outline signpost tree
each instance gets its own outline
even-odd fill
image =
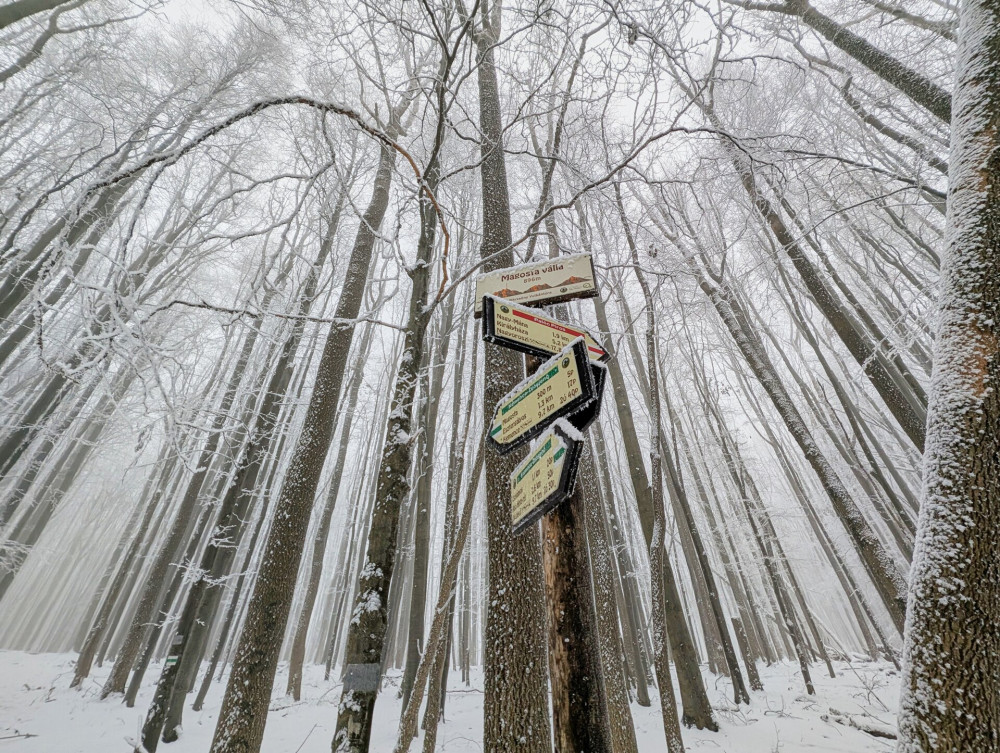
[[[575,479],[585,447],[582,433],[599,415],[609,353],[584,329],[538,312],[537,307],[598,294],[590,254],[578,254],[483,274],[477,282],[477,316],[482,316],[484,340],[525,354],[528,376],[497,403],[487,430],[488,445],[503,456],[532,441],[526,457],[511,471],[509,487],[512,529],[522,535],[541,518],[549,637],[549,662],[556,750],[562,753],[581,751],[600,753],[612,750],[607,704],[601,672],[597,626],[584,515]]]

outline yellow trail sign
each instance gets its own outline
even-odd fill
[[[584,339],[578,338],[541,366],[537,371],[514,388],[496,407],[487,438],[500,453],[505,454],[540,434],[556,419],[575,413],[596,399],[597,393]]]
[[[493,295],[508,300],[539,305],[589,297],[597,295],[596,279],[591,254],[576,254],[561,256],[539,262],[495,270],[479,276],[476,282],[475,318],[482,315],[481,303],[484,295]]]
[[[512,525],[515,533],[519,533],[540,517],[571,495],[575,484],[581,443],[571,438],[572,430],[561,421],[556,421],[541,435],[526,458],[515,468],[510,477]]]
[[[483,320],[483,338],[487,341],[537,356],[547,357],[560,351],[573,340],[579,337],[585,338],[589,358],[593,361],[606,361],[609,357],[607,351],[584,329],[565,323],[544,315],[537,311],[495,296],[484,296],[482,303],[484,315]]]

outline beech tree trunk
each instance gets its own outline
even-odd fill
[[[486,458],[488,569],[484,672],[484,752],[489,753],[548,753],[551,749],[551,727],[549,714],[543,579],[540,538],[534,530],[513,536],[507,479],[517,462],[516,453],[501,457],[490,450]],[[484,272],[513,265],[511,222],[503,139],[504,117],[501,110],[493,47],[500,39],[500,1],[480,5],[481,28],[476,32],[479,99],[483,233],[481,252]],[[489,424],[497,402],[524,377],[523,358],[509,349],[487,343],[485,353],[483,410],[485,426]]]
[[[900,753],[950,753],[995,750],[1000,740],[1000,582],[997,565],[1000,560],[1000,310],[1000,4],[993,0],[966,0],[962,3],[950,161],[947,244],[942,260],[942,276],[922,498],[910,592],[899,719]]]
[[[212,742],[211,753],[255,753],[260,749],[274,676],[292,600],[313,501],[333,433],[343,376],[354,332],[353,322],[361,308],[376,235],[387,210],[395,151],[383,145],[370,203],[360,223],[335,316],[342,324],[331,325],[321,358],[304,425],[276,506],[275,520],[269,533]],[[406,99],[393,114],[396,123],[409,103]]]

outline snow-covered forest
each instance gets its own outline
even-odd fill
[[[998,0],[4,0],[0,16],[0,751],[444,751],[624,753],[685,750],[976,753],[1000,751],[1000,27]],[[549,297],[535,311],[589,340],[521,352],[496,341],[478,316],[483,274],[540,262],[556,269],[571,256],[591,262],[597,295]],[[495,418],[536,389],[530,380],[575,353],[589,418],[575,405],[537,441],[506,452]],[[515,533],[512,492],[547,435],[569,451],[556,507]]]

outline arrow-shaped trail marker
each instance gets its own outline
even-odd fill
[[[538,311],[492,295],[483,296],[483,340],[543,358],[559,352],[573,340],[579,337],[585,338],[589,358],[596,362],[607,361],[610,355],[585,329],[556,320],[543,314]]]
[[[585,342],[582,337],[574,340],[557,354],[542,364],[538,370],[519,384],[499,402],[495,410],[488,434],[488,440],[502,455],[529,441],[540,434],[558,418],[571,415],[584,408],[598,397]]]

